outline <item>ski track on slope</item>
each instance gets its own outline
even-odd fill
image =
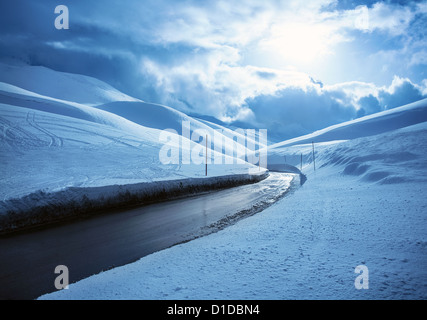
[[[119,144],[139,150],[141,150],[139,146],[136,146],[130,143],[125,142],[125,140],[129,141],[130,142],[138,143],[140,145],[146,146],[146,144],[142,141],[127,135],[122,136],[118,137],[114,137],[96,132],[80,128],[67,125],[61,125],[62,128],[67,128],[72,130],[73,131],[78,131],[92,136],[95,135],[95,136],[104,138],[111,141],[112,144]],[[84,143],[84,140],[80,142]],[[68,137],[67,140],[69,140]]]
[[[48,136],[50,140],[49,147],[61,147],[63,146],[63,142],[62,138],[61,138],[47,130],[48,129],[43,128],[37,123],[35,118],[36,116],[34,112],[28,112],[27,115],[26,120],[28,124],[32,127]]]
[[[46,143],[34,134],[24,129],[20,125],[12,123],[0,115],[0,124],[3,128],[3,137],[7,144],[12,148],[17,149],[17,146],[25,146],[38,147],[42,147],[46,145]]]

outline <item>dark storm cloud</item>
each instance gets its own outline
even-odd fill
[[[391,90],[387,91],[381,91],[379,94],[379,100],[384,109],[390,109],[398,107],[407,104],[426,98],[422,93],[419,88],[412,83],[407,79],[400,79],[396,78],[393,83],[398,82],[392,85]]]
[[[33,65],[41,65],[59,71],[83,74],[95,77],[107,82],[121,90],[129,94],[142,98],[157,100],[156,94],[146,76],[138,70],[139,57],[144,56],[150,56],[165,63],[169,60],[177,59],[179,48],[150,45],[148,41],[125,31],[127,22],[126,17],[112,7],[107,7],[110,3],[120,7],[120,3],[113,1],[63,1],[60,3],[68,6],[70,15],[70,30],[57,30],[54,26],[54,22],[57,15],[53,12],[59,2],[47,0],[42,1],[24,0],[0,1],[0,56],[1,60],[15,59]],[[121,24],[121,28],[114,27]]]
[[[377,96],[369,94],[360,97],[355,105],[351,98],[342,91],[338,90],[317,90],[313,87],[306,90],[295,88],[288,88],[280,91],[273,95],[261,95],[246,101],[248,106],[254,113],[257,120],[264,128],[273,128],[270,132],[274,138],[286,139],[306,134],[338,123],[348,121],[360,117],[405,105],[427,97],[421,92],[420,88],[408,80],[396,77],[389,87],[378,90]]]
[[[293,88],[289,88],[281,91],[274,95],[263,95],[247,101],[248,106],[255,114],[256,119],[260,122],[267,128],[274,128],[274,134],[283,138],[291,138],[299,135],[303,135],[314,131],[340,122],[349,120],[355,117],[356,111],[354,107],[350,105],[344,105],[336,100],[340,98],[345,98],[342,93],[336,92],[322,92],[312,89],[305,91],[301,89]]]
[[[369,114],[382,111],[383,109],[380,104],[377,98],[370,94],[370,95],[360,98],[358,101],[360,108],[357,113],[357,117],[362,117],[368,114]]]

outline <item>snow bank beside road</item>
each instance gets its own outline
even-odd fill
[[[157,201],[171,200],[183,196],[188,196],[203,192],[258,182],[268,177],[268,172],[264,170],[258,174],[241,174],[201,178],[189,178],[185,179],[150,182],[126,185],[117,185],[88,188],[68,188],[62,191],[52,193],[38,192],[32,193],[24,197],[0,202],[0,233],[4,233],[24,229],[30,227],[77,217],[84,215],[90,215],[102,210],[108,210],[123,206],[142,205]]]

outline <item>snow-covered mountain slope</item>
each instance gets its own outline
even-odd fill
[[[394,162],[410,160],[416,163],[418,158],[413,154],[427,149],[422,144],[417,148],[415,143],[400,145],[394,145],[396,140],[392,136],[392,132],[401,129],[420,126],[427,121],[427,98],[407,105],[340,124],[317,131],[311,134],[279,143],[269,146],[268,162],[271,168],[278,164],[285,164],[292,165],[300,169],[310,166],[314,168],[315,162],[318,168],[323,165],[334,164],[348,164],[344,174],[361,175],[366,175],[366,179],[380,180],[388,178],[392,173],[378,173],[364,162],[378,161]],[[360,140],[366,143],[370,140],[369,136],[384,135],[384,148],[372,155],[372,149],[365,149],[362,144],[357,148],[346,148],[346,141],[352,141],[351,145]],[[390,154],[386,154],[387,147],[391,150],[401,150]],[[330,150],[324,155],[321,150]],[[313,143],[315,152],[313,160]],[[386,181],[393,181],[393,179],[387,179]]]
[[[419,101],[403,106],[370,115],[350,121],[339,124],[299,137],[281,142],[270,146],[272,149],[285,146],[315,142],[324,142],[338,140],[345,140],[368,136],[382,133],[420,123],[427,121],[427,98]]]
[[[153,130],[140,127],[140,136],[131,134],[111,126],[22,107],[0,104],[0,123],[3,134],[0,141],[2,162],[0,188],[2,200],[18,197],[40,190],[53,191],[72,186],[84,186],[123,182],[140,179],[144,180],[167,175],[158,165],[158,152],[160,145],[156,139],[157,133]],[[133,165],[138,173],[129,170]]]
[[[0,63],[0,82],[4,82],[32,92],[58,99],[90,105],[94,105],[106,103],[114,101],[140,101],[119,91],[107,84],[95,78],[86,76],[55,71],[44,67],[38,66],[17,65],[13,66]]]
[[[140,126],[109,113],[108,124],[104,124],[12,105],[0,104],[0,124],[2,131],[2,138],[0,142],[2,166],[0,170],[1,179],[0,196],[2,200],[19,197],[40,190],[47,192],[61,190],[67,187],[82,187],[136,183],[147,181],[174,179],[189,177],[201,177],[205,174],[204,165],[163,165],[159,158],[159,152],[163,145],[159,140],[159,130]],[[210,176],[246,172],[250,165],[220,165],[209,168]],[[110,125],[115,116],[119,122],[114,126]],[[129,131],[123,130],[129,124]],[[193,148],[195,143],[191,142]]]
[[[246,143],[251,143],[258,146],[259,139],[257,134],[253,137],[246,136],[244,131],[239,132],[238,130],[233,131],[223,126],[206,123],[195,119],[185,114],[170,107],[161,105],[143,102],[126,102],[119,101],[97,106],[96,108],[102,110],[118,115],[140,125],[161,130],[171,129],[175,130],[178,134],[186,135],[182,130],[189,130],[187,135],[189,139],[195,130],[201,130],[206,133],[212,138],[208,141],[214,149],[214,140],[215,132],[219,133],[223,140],[223,146],[224,152],[232,153],[235,143],[239,144],[242,148],[246,148]],[[261,143],[262,148],[266,146],[266,144]],[[183,129],[183,123],[185,123],[186,129]],[[254,133],[258,134],[258,130]]]
[[[302,172],[325,168],[333,169],[343,175],[349,176],[365,182],[376,182],[382,184],[394,184],[408,181],[421,182],[427,182],[425,171],[427,167],[427,121],[415,125],[372,136],[364,137],[351,140],[320,143],[315,144],[314,160],[312,144],[295,145],[288,147],[283,147],[270,150],[274,154],[275,160],[287,158],[288,163],[300,168],[301,155],[303,159]]]
[[[56,115],[69,117],[81,120],[88,121],[100,124],[104,124],[123,131],[146,137],[158,137],[158,129],[147,127],[143,127],[126,119],[112,113],[97,109],[83,104],[54,98],[42,95],[5,83],[0,82],[0,103],[7,105],[17,106],[30,109],[51,113]]]
[[[191,133],[197,129],[207,130],[213,135],[213,129],[223,132],[226,146],[231,145],[233,137],[242,138],[240,134],[219,125],[208,125],[170,107],[145,102],[127,95],[99,80],[91,77],[75,74],[54,71],[44,67],[30,66],[13,66],[0,63],[0,102],[28,107],[31,100],[31,107],[40,110],[69,116],[82,118],[86,120],[93,120],[93,118],[87,119],[87,114],[83,115],[75,108],[66,111],[66,105],[72,105],[78,109],[83,109],[87,113],[92,113],[86,106],[94,106],[98,109],[107,111],[120,116],[143,126],[162,130],[167,129],[173,129],[181,134],[182,121],[191,121]],[[19,101],[17,95],[26,100],[25,102]],[[31,99],[25,98],[24,96],[31,97]],[[60,109],[57,104],[62,104]],[[47,106],[45,100],[49,100]]]
[[[64,290],[45,295],[41,299],[211,299],[261,300],[266,299],[427,299],[427,270],[421,266],[427,265],[427,215],[427,198],[425,194],[427,179],[427,122],[409,125],[386,114],[386,118],[372,117],[377,123],[393,122],[400,128],[364,137],[361,130],[358,138],[342,140],[342,136],[335,134],[332,141],[315,144],[316,171],[314,167],[311,143],[280,147],[273,150],[289,163],[295,157],[295,165],[299,165],[300,156],[303,155],[303,171],[309,178],[301,188],[262,212],[217,233],[145,257],[134,263],[95,275],[70,286],[68,290]],[[369,272],[364,279],[369,289],[358,289],[358,266],[365,266]],[[363,127],[341,125],[341,132],[352,131]],[[400,115],[405,119],[405,112],[412,113],[411,108],[403,108]]]

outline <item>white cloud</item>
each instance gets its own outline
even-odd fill
[[[356,105],[357,101],[362,97],[372,95],[377,98],[379,89],[375,84],[358,81],[352,81],[350,82],[345,82],[333,85],[328,85],[324,87],[325,91],[330,92],[340,92],[344,93],[348,100],[350,104]]]
[[[369,17],[369,29],[371,32],[377,29],[381,31],[386,31],[393,35],[399,35],[404,34],[408,27],[410,22],[412,21],[416,13],[416,12],[411,10],[409,7],[405,7],[396,5],[391,5],[380,2],[378,2],[368,11]]]
[[[314,84],[309,76],[300,72],[285,70],[280,70],[250,66],[241,66],[235,63],[239,58],[234,49],[230,48],[226,51],[222,50],[207,51],[187,60],[181,61],[177,64],[171,65],[164,65],[147,58],[141,59],[141,71],[150,77],[158,90],[162,92],[163,99],[160,103],[167,104],[188,112],[194,112],[193,108],[200,112],[216,116],[224,121],[253,119],[251,115],[245,107],[245,101],[260,95],[274,95],[279,91],[285,88],[297,88],[304,91],[311,90],[317,90],[319,86]]]
[[[390,94],[395,94],[399,88],[407,84],[416,89],[421,91],[421,87],[411,82],[411,80],[407,78],[402,78],[396,75],[395,75],[390,86],[388,88],[384,87],[383,90],[384,91]]]
[[[363,5],[357,6],[353,9],[339,11],[339,10],[334,11],[329,14],[329,17],[325,15],[329,22],[334,25],[338,29],[344,28],[356,30],[360,30],[364,32],[372,32],[376,31],[385,32],[393,36],[405,34],[405,33],[411,22],[418,13],[422,13],[426,9],[421,4],[415,7],[403,6],[395,4],[391,4],[378,1],[370,7]]]
[[[118,19],[109,19],[116,14],[110,11],[105,17],[100,16],[89,23],[113,22],[104,26],[116,34],[130,37],[135,43],[161,49],[166,58],[156,56],[156,52],[135,52],[140,58],[140,73],[145,81],[151,81],[160,101],[155,102],[167,104],[182,110],[210,114],[225,120],[253,119],[254,115],[247,107],[246,101],[263,95],[273,96],[280,95],[286,89],[293,89],[316,96],[332,96],[331,100],[343,105],[358,106],[359,98],[368,96],[378,97],[380,89],[374,84],[361,81],[349,81],[335,85],[321,86],[313,82],[307,72],[300,72],[302,66],[322,65],[324,59],[337,56],[337,47],[341,44],[356,41],[353,31],[361,31],[367,36],[377,31],[392,37],[399,35],[404,36],[416,14],[427,10],[425,3],[411,6],[403,6],[379,2],[370,7],[364,5],[348,10],[335,10],[336,0],[284,1],[198,1],[191,0],[184,2],[160,0],[144,2],[133,1],[134,6],[127,6],[123,15],[129,18],[124,25],[117,24]],[[411,57],[414,64],[423,62],[423,50]],[[383,50],[385,55],[402,56],[402,50]],[[340,73],[331,63],[327,73]],[[393,59],[389,58],[383,68],[392,68]],[[272,61],[267,69],[263,61]],[[256,59],[245,59],[249,56],[256,56]],[[344,60],[342,54],[338,59]]]
[[[422,94],[425,96],[427,96],[427,79],[424,79],[422,82]]]
[[[418,51],[411,55],[409,63],[409,66],[426,65],[427,65],[427,50],[423,49],[419,51]]]

